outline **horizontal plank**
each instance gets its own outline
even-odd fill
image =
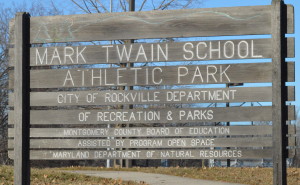
[[[196,149],[199,148],[222,147],[272,147],[272,137],[249,137],[245,138],[170,138],[166,139],[162,138],[158,138],[130,139],[71,139],[30,139],[30,148],[33,149],[85,149],[122,148],[136,149],[149,148],[192,148]],[[13,150],[14,146],[13,139],[8,139],[8,148]]]
[[[30,106],[68,106],[91,105],[107,105],[130,104],[158,104],[181,103],[211,103],[234,102],[271,102],[272,87],[240,87],[238,88],[232,88],[228,89],[222,88],[186,89],[155,90],[136,90],[122,91],[118,90],[104,91],[76,91],[54,92],[32,92],[30,95]],[[295,87],[290,85],[287,89],[288,101],[295,101]],[[9,93],[9,105],[14,106],[14,93]]]
[[[239,150],[239,149],[226,150],[149,150],[129,150],[125,151],[119,150],[60,150],[30,150],[30,159],[33,160],[82,160],[117,159],[229,159],[259,159],[263,158],[267,159],[272,158],[272,149]],[[13,151],[10,150],[8,153],[9,157],[13,160],[14,155]]]
[[[295,38],[293,37],[288,37],[287,39],[286,37],[287,43],[286,48],[284,50],[286,49],[286,54],[284,54],[282,55],[286,58],[294,58],[295,56]]]
[[[198,65],[174,66],[141,67],[139,68],[100,68],[88,69],[84,68],[74,69],[33,70],[30,71],[30,88],[51,88],[74,87],[85,87],[108,86],[126,86],[149,85],[175,85],[198,84],[211,84],[234,83],[253,83],[272,82],[272,63],[231,64]],[[288,62],[287,82],[295,81],[295,64],[292,62]],[[9,87],[13,89],[14,79],[13,71],[11,71],[9,81]]]
[[[30,66],[63,65],[92,64],[115,64],[133,62],[154,62],[177,61],[191,61],[214,60],[247,59],[257,59],[272,58],[272,39],[245,39],[243,40],[231,40],[209,41],[177,42],[153,43],[138,43],[122,45],[82,46],[54,47],[36,47],[30,49]],[[287,55],[284,57],[293,58],[295,55],[295,38],[287,38]],[[14,50],[12,47],[9,51],[10,57],[10,66],[14,66],[15,61],[14,56]],[[123,54],[123,51],[127,51],[128,55]]]
[[[272,135],[272,126],[262,125],[257,126],[212,126],[190,127],[141,127],[119,128],[30,128],[30,138],[85,138],[124,137],[165,137],[184,136],[189,137],[224,136],[261,136]],[[294,135],[296,130],[294,125],[289,125],[288,130],[289,135]],[[14,135],[14,128],[8,128],[8,137],[13,139]]]
[[[14,35],[15,29],[15,18],[13,18],[9,20],[9,26],[8,24],[9,28],[9,44],[12,45],[14,44],[15,40],[14,36],[15,34]]]
[[[31,43],[65,42],[78,41],[109,40],[134,39],[147,38],[158,38],[202,36],[240,35],[266,34],[270,34],[271,17],[270,6],[257,6],[253,7],[238,7],[179,10],[168,10],[160,11],[119,13],[74,15],[63,16],[31,17]],[[294,7],[291,5],[287,5],[287,33],[294,33]],[[14,20],[10,23],[11,43],[14,43]]]
[[[272,119],[271,113],[272,107],[267,106],[263,107],[240,107],[218,108],[198,108],[176,109],[167,108],[163,109],[136,109],[104,110],[32,110],[30,113],[30,124],[34,125],[38,124],[42,125],[47,124],[117,124],[134,123],[138,124],[145,123],[176,123],[221,122],[226,122],[230,121],[234,122],[243,121],[271,121]],[[288,106],[288,120],[295,120],[295,106]],[[9,125],[14,123],[13,111],[9,111]]]
[[[240,135],[272,135],[272,126],[231,126],[227,127],[223,126],[203,126],[199,127],[140,127],[118,128],[30,128],[30,138],[45,138],[49,137],[54,138],[77,138],[112,137],[160,137],[183,136],[225,136],[229,135],[233,136]],[[14,135],[14,128],[8,128],[8,137],[13,139]]]
[[[30,43],[37,43],[66,42],[76,42],[102,40],[114,40],[133,39],[156,38],[212,36],[243,35],[270,34],[271,18],[271,6],[248,6],[246,7],[236,7],[216,8],[194,9],[170,10],[158,11],[136,12],[109,13],[101,14],[66,15],[60,16],[53,16],[31,17],[30,26]],[[292,19],[288,19],[289,28],[293,26]],[[293,15],[293,12],[289,12],[289,16]]]
[[[290,33],[291,34],[295,32],[295,23],[294,10],[294,6],[289,4],[286,7],[287,16],[286,25],[287,23],[287,28],[286,33]]]

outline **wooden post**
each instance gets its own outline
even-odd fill
[[[283,21],[283,12],[284,4],[282,0],[272,0],[272,34],[273,56],[272,60],[273,66],[273,71],[272,98],[273,106],[272,111],[273,139],[273,185],[287,185],[286,160],[287,155],[286,142],[287,142],[286,135],[286,109],[285,100],[286,94],[284,90],[285,86],[285,81],[284,77],[285,67],[284,46],[284,41],[285,35],[283,25],[285,24]]]
[[[226,86],[226,88],[230,88],[230,86],[241,86],[244,84],[242,83],[227,83]],[[226,161],[227,165],[227,167],[231,167],[231,159],[227,159]],[[226,102],[226,108],[229,107],[230,107],[230,103],[228,102]],[[230,122],[226,122],[226,126],[230,126]],[[227,147],[228,150],[230,150],[230,147]],[[226,136],[229,137],[231,136]]]
[[[17,13],[15,19],[15,57],[16,61],[15,70],[14,93],[15,98],[14,109],[14,119],[15,135],[14,140],[15,144],[14,151],[14,185],[26,185],[30,184],[30,173],[29,140],[29,111],[30,107],[29,100],[29,89],[30,91],[29,82],[29,49],[30,45],[29,43],[30,15],[27,13],[21,12],[23,13]]]
[[[231,159],[228,159],[226,160],[227,166],[228,167],[232,166],[231,165]],[[228,102],[226,102],[226,108],[229,107],[230,107],[230,103]],[[227,83],[226,86],[226,88],[230,88],[230,84]],[[226,122],[226,126],[230,126],[230,122]],[[231,147],[227,147],[228,151],[230,148]],[[229,137],[231,136],[226,136]]]
[[[130,0],[129,3],[129,11],[135,11],[135,0]],[[126,163],[126,168],[128,168],[132,167],[132,160],[128,160],[127,158]],[[127,67],[134,67],[134,64],[132,63],[127,63]],[[129,86],[128,85],[127,90],[133,90],[133,86]],[[132,43],[130,44],[134,43],[134,41],[132,38],[130,41],[129,39],[129,43]],[[129,109],[133,109],[133,105],[129,105],[128,109],[129,107]],[[128,126],[130,126],[129,124]]]

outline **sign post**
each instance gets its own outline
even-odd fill
[[[29,134],[30,124],[29,117],[30,113],[29,88],[29,50],[30,45],[29,42],[29,31],[30,15],[26,13],[17,13],[15,19],[15,54],[16,62],[15,69],[14,96],[15,100],[14,109],[14,116],[15,120],[14,124],[15,130],[15,136],[19,136],[14,138],[15,144],[14,153],[15,151],[14,170],[14,184],[19,185],[30,185],[30,163],[29,150],[30,152],[29,143]]]
[[[273,65],[273,84],[272,82],[273,90],[273,108],[272,115],[273,119],[272,123],[273,127],[273,171],[274,169],[273,178],[273,185],[287,185],[286,159],[287,161],[287,132],[286,113],[287,115],[286,106],[286,101],[285,82],[286,66],[284,50],[285,46],[284,44],[285,34],[285,30],[283,26],[287,24],[284,21],[284,13],[283,13],[286,8],[282,0],[272,0],[272,23],[273,55],[272,61]]]
[[[135,10],[135,0],[130,0],[129,3],[129,11],[134,12]],[[128,168],[132,166],[133,161],[131,160],[125,160],[125,164],[126,168]],[[135,88],[132,86],[128,86],[127,85],[126,90],[132,90]],[[130,67],[134,67],[134,64],[132,63],[127,63],[127,66]],[[134,41],[135,40],[131,39],[129,41],[130,44],[134,43]],[[128,107],[129,109],[133,109],[133,105],[129,105]],[[126,127],[130,127],[130,125],[126,125]]]

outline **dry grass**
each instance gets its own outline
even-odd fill
[[[247,184],[254,185],[272,185],[272,168],[185,168],[175,167],[165,168],[161,167],[155,168],[132,168],[128,169],[124,168],[123,169],[117,168],[108,168],[110,169],[99,167],[100,168],[78,167],[71,167],[63,169],[70,170],[103,170],[108,171],[106,170],[119,171],[134,171],[150,173],[156,173],[161,174],[174,175],[182,177],[188,177],[190,178],[201,179],[219,181],[235,183]],[[300,168],[288,168],[288,185],[300,185]]]
[[[70,167],[68,168],[37,169],[31,169],[31,184],[36,185],[46,185],[50,184],[53,185],[57,184],[62,185],[90,185],[94,184],[113,185],[138,185],[145,184],[142,182],[138,183],[134,182],[124,182],[120,179],[117,180],[100,178],[62,172],[59,170],[78,170],[119,171],[134,171],[150,173],[155,173],[173,175],[198,179],[202,179],[236,183],[256,185],[272,185],[272,168],[185,168],[175,167],[165,168],[161,167],[155,168],[132,168],[128,169],[124,168],[118,168],[88,167]],[[9,166],[0,166],[0,185],[4,185],[13,184],[13,168]],[[300,185],[300,168],[288,168],[288,185]]]
[[[108,179],[96,177],[87,176],[83,175],[73,174],[61,172],[56,169],[31,169],[31,184],[34,185],[100,185],[142,185],[146,183],[139,183],[131,181],[129,182],[125,182],[120,179],[115,180],[113,179]],[[9,166],[0,166],[0,185],[13,185],[13,168]]]

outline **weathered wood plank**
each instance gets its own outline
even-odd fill
[[[242,40],[231,40],[209,41],[177,42],[153,43],[138,43],[122,45],[83,46],[53,47],[36,47],[30,49],[30,66],[57,65],[66,65],[89,64],[102,64],[112,63],[116,64],[128,62],[154,62],[177,61],[191,61],[214,60],[248,59],[255,59],[272,58],[272,48],[271,39],[246,39]],[[292,59],[295,55],[295,38],[287,38],[287,57]],[[13,48],[9,50],[10,54],[10,66],[14,66],[14,50]],[[128,57],[121,53],[126,50],[128,54]]]
[[[248,63],[246,64],[225,64],[203,65],[170,66],[145,67],[135,68],[100,68],[88,69],[84,68],[74,69],[33,70],[30,71],[30,88],[50,88],[73,87],[113,86],[126,86],[149,85],[175,85],[198,84],[211,84],[234,83],[249,83],[272,82],[272,63]],[[295,80],[295,67],[293,62],[287,62],[288,67],[287,80],[290,82]],[[13,71],[10,75],[10,87],[13,87]]]
[[[284,72],[282,77],[284,78],[286,82],[294,82],[295,80],[295,62],[287,62],[283,64],[287,66],[285,67],[283,72]]]
[[[130,90],[125,92],[117,90],[107,91],[76,91],[54,92],[31,92],[30,105],[33,106],[51,106],[96,105],[106,105],[129,104],[149,104],[190,103],[212,103],[235,102],[272,102],[271,92],[272,94],[272,87],[240,87],[238,88],[232,88],[228,89],[220,88],[191,89],[149,90]],[[288,101],[295,101],[295,86],[288,86],[287,91],[288,97]],[[9,93],[9,107],[14,105],[13,93]]]
[[[71,42],[84,41],[107,40],[137,39],[148,38],[160,38],[179,37],[208,36],[241,35],[270,34],[271,18],[271,6],[249,6],[245,7],[208,8],[202,9],[171,10],[140,12],[113,13],[76,15],[31,17],[31,43]],[[291,21],[288,25],[293,26]]]
[[[226,135],[235,136],[264,136],[272,134],[272,126],[232,126],[228,127],[222,126],[203,126],[199,127],[150,127],[152,128],[144,127],[116,128],[30,128],[30,137],[33,138],[81,138],[120,137],[163,137],[184,136],[193,137],[197,136],[201,137],[208,136],[228,136]],[[288,132],[290,136],[295,136],[295,125],[289,125],[289,132]],[[14,135],[14,128],[8,128],[8,137],[13,139]]]
[[[86,138],[101,137],[162,137],[183,136],[187,136],[191,137],[196,136],[225,136],[229,135],[234,136],[241,135],[245,136],[246,135],[272,135],[272,126],[232,126],[228,127],[222,126],[203,126],[199,127],[150,127],[152,128],[144,127],[116,128],[30,128],[30,138],[48,137],[55,138],[66,138],[70,137],[75,138],[81,138],[88,137]],[[14,128],[8,128],[8,137],[10,138],[14,137]]]
[[[287,58],[294,58],[295,56],[295,38],[293,37],[288,37],[287,39],[286,37],[286,42],[287,42],[286,46],[285,50],[286,48],[286,53],[284,53],[284,57]]]
[[[204,122],[225,122],[232,121],[230,122],[241,121],[271,121],[272,119],[271,112],[273,107],[231,107],[227,108],[200,108],[178,109],[134,109],[123,110],[125,109],[117,110],[34,110],[30,112],[31,122],[32,125],[41,124],[39,125],[50,124],[117,124],[134,123],[138,124],[143,123],[181,123]],[[295,120],[295,106],[289,106],[289,120]],[[14,118],[12,115],[14,111],[9,111],[9,123],[14,124]]]
[[[99,14],[71,15],[67,16],[33,17],[31,33],[32,37],[31,42],[34,43],[59,42],[84,41],[103,40],[137,39],[142,38],[157,38],[203,36],[240,35],[265,34],[270,34],[271,18],[270,6],[257,6],[253,7],[240,7],[218,8],[199,9],[158,11],[127,13]],[[294,13],[292,5],[287,5],[287,33],[294,33]],[[14,22],[11,23],[12,31],[14,31]]]
[[[298,155],[298,152],[296,152],[296,149],[289,149],[287,153],[288,153],[288,158],[294,158],[297,153]]]
[[[272,147],[272,137],[252,137],[242,138],[237,138],[155,138],[121,139],[30,139],[30,149],[93,149],[116,148],[129,148],[133,149],[152,148],[191,148],[197,149],[198,148],[221,147]],[[12,139],[9,139],[8,144],[8,149],[14,149],[14,144]]]
[[[292,5],[286,5],[286,9],[287,17],[286,15],[287,20],[285,21],[287,25],[287,28],[286,33],[290,33],[291,34],[295,32],[295,26],[294,22],[295,24],[294,11],[294,6]]]
[[[16,43],[14,43],[15,41],[15,34],[14,36],[15,28],[15,18],[12,18],[9,22],[9,43],[12,45]],[[15,54],[11,53],[9,57],[13,56]]]
[[[73,160],[112,159],[225,159],[229,158],[234,159],[259,159],[263,158],[267,159],[272,157],[272,149],[241,150],[237,149],[227,150],[151,150],[130,150],[126,151],[118,150],[109,150],[111,151],[103,150],[36,150],[31,150],[30,156],[32,161],[33,160]],[[9,157],[14,159],[13,153],[9,150]]]

